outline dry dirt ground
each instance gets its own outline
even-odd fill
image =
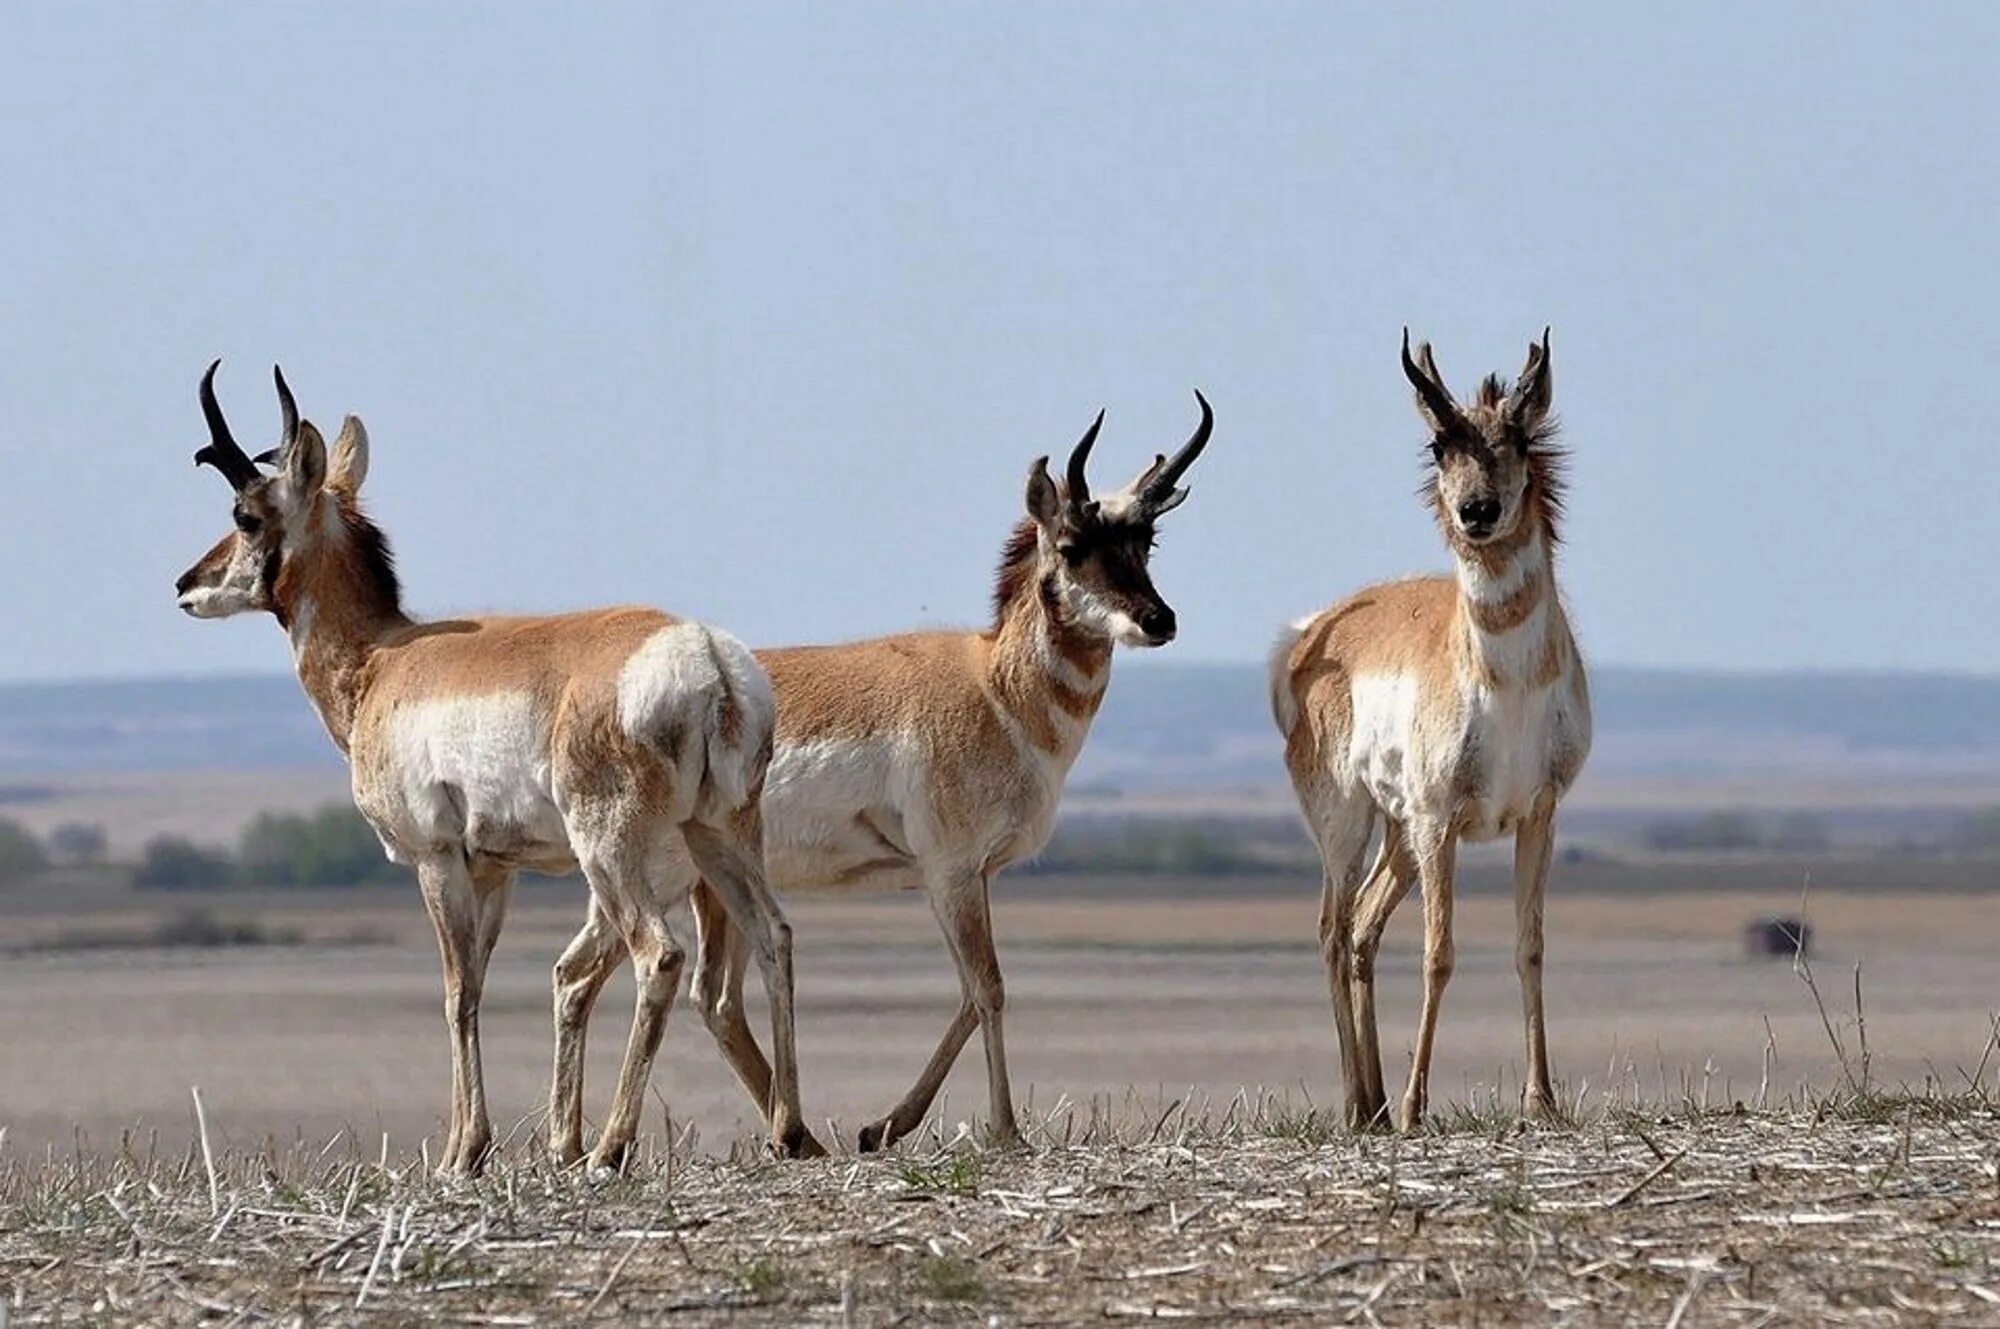
[[[1465,1116],[1424,1138],[1352,1137],[1324,1121],[1248,1100],[1106,1117],[1058,1107],[1033,1126],[1028,1149],[1001,1154],[923,1137],[887,1156],[779,1165],[747,1152],[725,1159],[653,1154],[622,1179],[594,1181],[516,1155],[473,1182],[436,1182],[417,1164],[359,1156],[351,1140],[209,1160],[197,1148],[103,1159],[59,1156],[0,1164],[0,1303],[13,1323],[308,1324],[1065,1324],[1083,1322],[1781,1325],[2000,1323],[2000,1117],[1990,1096],[1888,1097],[1846,1094],[1763,1113],[1657,1115],[1624,1107],[1575,1128],[1543,1130]]]
[[[754,1122],[691,1011],[680,1009],[656,1075],[657,1105],[635,1176],[597,1185],[541,1166],[534,1139],[549,1057],[547,968],[579,913],[573,890],[524,889],[487,990],[486,1067],[508,1153],[484,1181],[444,1185],[425,1174],[448,1084],[436,959],[413,890],[158,899],[83,892],[61,913],[0,909],[8,946],[66,927],[117,930],[164,906],[247,910],[312,944],[203,951],[103,950],[0,958],[0,1318],[19,1323],[663,1322],[1050,1323],[1109,1317],[1305,1322],[2000,1323],[2000,1054],[1992,1049],[2000,919],[1989,895],[1825,893],[1811,901],[1825,1018],[1788,963],[1745,959],[1737,937],[1745,917],[1798,902],[1714,891],[1553,900],[1549,992],[1557,1069],[1582,1126],[1522,1133],[1512,1117],[1520,1034],[1507,902],[1477,895],[1459,902],[1459,963],[1441,1029],[1438,1134],[1410,1140],[1351,1137],[1330,1124],[1334,1052],[1310,896],[1093,900],[1041,878],[997,899],[1014,1075],[1037,1145],[1025,1154],[987,1154],[963,1136],[985,1103],[976,1045],[923,1133],[892,1157],[778,1166],[748,1142]],[[906,1087],[953,1009],[956,988],[926,910],[911,900],[795,903],[806,1102],[840,1142]],[[1397,1076],[1416,1000],[1414,910],[1398,920],[1384,968],[1385,1046]],[[590,1061],[592,1105],[603,1101],[629,1013],[629,983],[607,992]],[[218,1162],[212,1190],[188,1106],[199,1083]],[[1865,1031],[1856,1018],[1852,967],[1862,961]]]

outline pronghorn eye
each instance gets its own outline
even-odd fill
[[[1073,567],[1080,565],[1087,556],[1087,551],[1079,544],[1072,543],[1059,546],[1059,552],[1067,565]]]
[[[1434,439],[1428,446],[1434,462],[1442,462],[1446,450],[1444,442],[1440,439]]]
[[[233,514],[235,527],[241,532],[247,535],[255,535],[261,526],[261,520],[255,515],[239,508]]]

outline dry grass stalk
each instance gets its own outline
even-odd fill
[[[233,1151],[216,1138],[206,1166],[131,1150],[0,1159],[0,1298],[16,1326],[95,1321],[323,1325],[399,1320],[487,1326],[561,1320],[888,1324],[899,1319],[1047,1324],[1089,1318],[1187,1318],[1219,1323],[1578,1322],[1895,1324],[1990,1319],[2000,1287],[2000,1107],[1981,1067],[1964,1090],[1834,1092],[1793,1097],[1762,1112],[1600,1093],[1563,1129],[1529,1128],[1486,1099],[1450,1112],[1433,1133],[1413,1138],[1351,1135],[1308,1101],[1254,1090],[1217,1104],[1197,1094],[1058,1103],[1029,1119],[1030,1150],[987,1152],[944,1124],[883,1157],[778,1165],[750,1146],[698,1155],[684,1135],[656,1148],[628,1177],[601,1183],[547,1166],[524,1135],[479,1181],[440,1182],[409,1157],[342,1143]]]

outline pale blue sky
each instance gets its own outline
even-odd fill
[[[1186,434],[1199,384],[1217,407],[1216,439],[1164,533],[1156,578],[1184,623],[1177,660],[1255,658],[1280,622],[1372,579],[1441,565],[1437,536],[1414,498],[1423,438],[1395,360],[1401,325],[1433,338],[1454,385],[1519,365],[1529,335],[1552,322],[1557,403],[1575,453],[1572,540],[1561,567],[1586,647],[1600,661],[1667,665],[1996,668],[1994,429],[1980,383],[2000,358],[1999,6],[1144,5],[1020,6],[39,5],[0,12],[0,554],[11,596],[0,678],[285,669],[284,641],[270,622],[194,623],[174,610],[171,581],[226,525],[225,487],[188,463],[203,434],[194,387],[211,356],[241,437],[275,435],[269,364],[282,360],[310,418],[362,414],[374,438],[371,504],[398,547],[415,610],[552,609],[634,599],[713,619],[760,643],[833,639],[983,617],[989,574],[1035,455],[1065,450],[1102,405],[1101,475],[1110,484]]]

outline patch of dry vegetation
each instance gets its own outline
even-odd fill
[[[2000,1320],[2000,1102],[1970,1076],[1961,1091],[1839,1091],[1763,1111],[1602,1105],[1576,1126],[1530,1129],[1500,1111],[1464,1109],[1425,1137],[1352,1136],[1321,1113],[1268,1098],[1218,1105],[1062,1104],[1039,1120],[1031,1149],[999,1153],[935,1133],[884,1157],[776,1164],[745,1143],[726,1157],[698,1157],[686,1139],[611,1181],[551,1169],[525,1144],[511,1147],[479,1181],[440,1182],[417,1160],[363,1155],[351,1137],[206,1161],[197,1145],[170,1157],[134,1140],[113,1157],[47,1155],[0,1162],[0,1285],[12,1325],[100,1322],[251,1324],[632,1322],[881,1325],[908,1321],[1025,1324],[1150,1317],[1215,1322],[1874,1324]]]

